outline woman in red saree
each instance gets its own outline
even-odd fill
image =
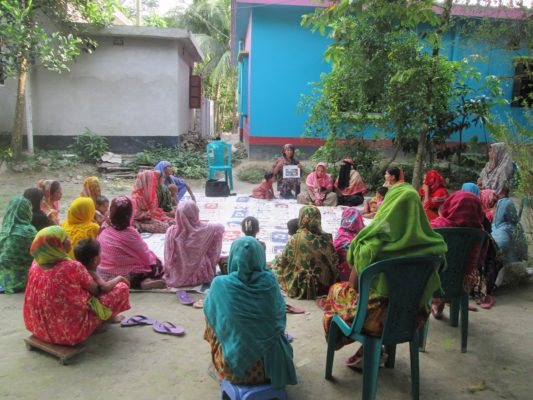
[[[172,218],[168,217],[164,211],[159,206],[157,196],[158,171],[150,170],[139,172],[136,178],[132,192],[132,200],[134,208],[134,217],[135,225],[141,232],[160,233],[165,233],[168,228],[173,222]]]
[[[444,178],[435,170],[429,170],[426,174],[422,186],[419,190],[419,194],[423,203],[424,209],[429,220],[431,221],[439,216],[438,211],[449,195],[447,190],[445,187]]]

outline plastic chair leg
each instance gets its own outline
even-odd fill
[[[419,340],[418,331],[413,335],[413,340],[409,343],[410,347],[411,376],[412,392],[412,400],[419,400]]]
[[[426,347],[427,337],[429,329],[429,317],[424,324],[420,327],[418,331],[419,337],[419,351],[424,352],[426,351]]]
[[[215,175],[215,170],[210,168],[209,169],[209,174],[208,179],[214,179]]]
[[[394,368],[395,364],[396,346],[397,345],[389,345],[385,347],[388,355],[387,361],[385,363],[385,367],[388,368]]]
[[[366,338],[363,344],[363,400],[374,400],[376,396],[377,388],[378,373],[381,353],[381,340],[370,338]]]
[[[466,354],[467,350],[468,330],[469,311],[468,307],[469,297],[467,293],[462,293],[461,298],[461,311],[460,309],[461,317],[461,352]]]
[[[229,173],[229,181],[230,191],[233,191],[233,183],[232,170],[230,170]]]
[[[460,300],[459,298],[453,298],[455,299],[451,299],[450,310],[450,325],[453,327],[457,327],[458,325],[459,318]]]
[[[332,379],[332,369],[335,351],[335,345],[339,330],[338,326],[331,320],[328,336],[328,340],[327,355],[326,362],[325,379]]]

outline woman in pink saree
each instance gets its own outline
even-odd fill
[[[181,201],[176,211],[176,223],[168,229],[165,239],[164,272],[163,278],[168,286],[173,287],[189,286],[211,282],[216,272],[216,266],[220,257],[224,227],[220,224],[208,224],[200,222],[198,206],[192,201]]]

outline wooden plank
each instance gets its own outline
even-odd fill
[[[60,345],[44,342],[32,335],[24,339],[26,346],[28,350],[32,350],[35,348],[43,351],[59,359],[60,364],[66,365],[71,358],[85,351],[85,347],[81,344],[74,346],[66,346]]]

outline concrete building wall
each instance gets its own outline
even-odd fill
[[[97,37],[98,46],[92,54],[82,54],[70,65],[70,72],[58,74],[38,66],[33,69],[31,80],[34,137],[36,146],[44,148],[56,147],[71,143],[74,137],[85,132],[87,128],[95,133],[108,137],[111,151],[136,151],[153,142],[172,146],[180,141],[178,136],[189,131],[192,113],[189,107],[189,81],[191,60],[179,40],[127,37]],[[14,112],[16,81],[9,79],[4,87],[0,87],[0,131],[7,131],[11,129]]]

